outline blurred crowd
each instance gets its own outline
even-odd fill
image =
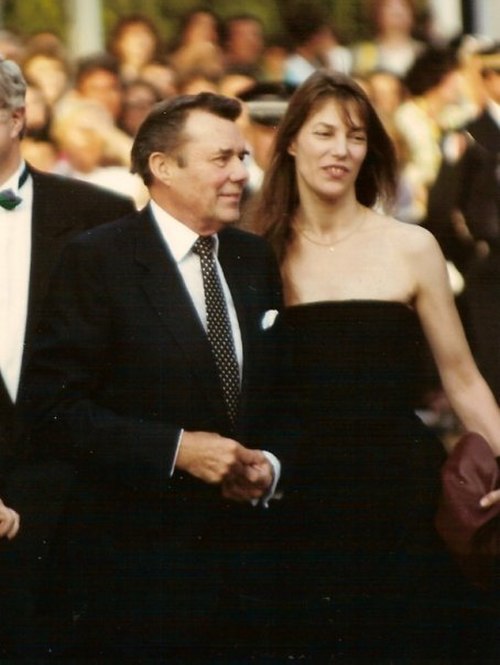
[[[0,53],[19,62],[27,81],[27,124],[23,141],[24,158],[39,169],[83,179],[132,196],[138,209],[147,202],[148,193],[138,175],[130,173],[130,148],[139,125],[157,101],[179,94],[211,91],[241,98],[245,109],[241,123],[250,150],[248,200],[259,187],[276,126],[294,88],[318,68],[332,68],[353,76],[370,97],[396,144],[399,157],[399,193],[393,215],[405,223],[424,225],[435,234],[448,262],[450,277],[477,362],[500,401],[500,353],[497,342],[500,331],[500,289],[498,251],[500,192],[500,45],[483,36],[463,34],[447,41],[434,34],[431,16],[423,28],[411,0],[372,0],[367,20],[373,36],[368,40],[345,44],[329,17],[311,3],[295,4],[284,20],[282,35],[270,39],[259,17],[244,12],[222,19],[209,9],[199,8],[185,12],[171,42],[166,43],[153,21],[143,14],[123,15],[112,28],[104,51],[75,59],[59,36],[45,31],[23,38],[5,31],[0,33]],[[438,391],[435,404],[440,412]]]

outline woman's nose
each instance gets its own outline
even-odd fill
[[[336,134],[332,139],[330,150],[333,156],[345,156],[347,152],[347,138],[345,134]]]

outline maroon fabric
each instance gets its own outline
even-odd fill
[[[496,519],[500,512],[500,502],[488,508],[481,508],[480,500],[483,496],[500,485],[500,474],[497,462],[488,443],[480,434],[469,432],[462,436],[442,467],[442,494],[436,517],[436,529],[450,551],[456,558],[463,571],[472,583],[486,588],[490,584],[494,559],[500,555],[500,521]]]

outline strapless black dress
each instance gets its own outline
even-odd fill
[[[414,311],[401,302],[371,301],[320,302],[289,307],[278,318],[272,332],[279,338],[281,366],[273,413],[276,447],[283,461],[284,497],[270,506],[270,523],[276,561],[273,576],[276,598],[287,599],[291,604],[328,603],[336,624],[344,607],[350,608],[345,616],[362,616],[363,632],[378,632],[380,625],[394,637],[398,630],[398,617],[413,615],[407,609],[420,599],[424,614],[443,599],[443,567],[449,564],[432,526],[439,493],[439,470],[445,456],[441,441],[425,426],[415,413],[423,346],[422,333]]]

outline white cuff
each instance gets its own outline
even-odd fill
[[[179,433],[178,439],[177,441],[176,448],[171,467],[169,477],[172,477],[174,473],[175,469],[176,462],[182,437],[184,433],[184,429],[181,429]]]
[[[266,509],[269,505],[269,501],[275,497],[276,490],[278,483],[280,479],[281,471],[281,464],[277,457],[272,453],[268,451],[262,451],[264,455],[270,463],[273,469],[273,481],[267,493],[259,499],[252,500],[252,505],[257,506],[260,502]]]

